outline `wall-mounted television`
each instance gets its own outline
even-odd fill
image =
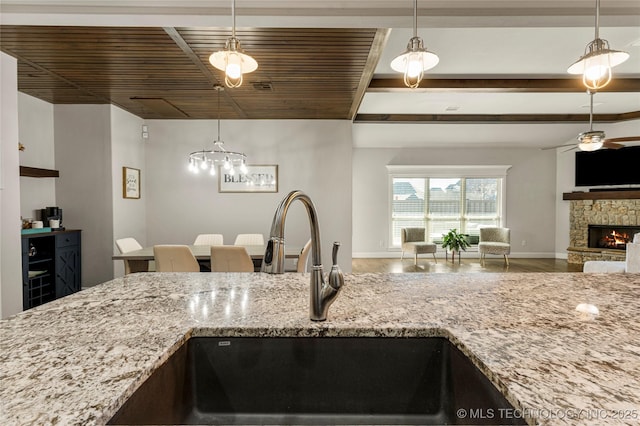
[[[624,147],[616,150],[610,149],[603,149],[591,152],[581,151],[576,151],[575,162],[575,186],[584,186],[620,185],[633,184],[640,184],[640,146],[632,146],[630,147]]]

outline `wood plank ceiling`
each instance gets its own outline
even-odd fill
[[[114,104],[144,119],[214,119],[218,117],[217,96],[214,86],[223,84],[223,73],[209,64],[208,57],[212,52],[222,49],[231,32],[230,28],[23,26],[0,26],[0,49],[18,59],[18,90],[53,104]],[[259,62],[258,70],[245,76],[242,87],[223,91],[220,97],[220,118],[225,119],[344,119],[362,123],[530,122],[583,122],[589,120],[586,114],[356,114],[365,92],[392,92],[408,90],[397,76],[378,76],[373,74],[389,34],[389,29],[281,28],[237,28],[237,35],[245,51]],[[567,76],[563,78],[445,78],[425,79],[415,91],[555,93],[584,93],[580,80]],[[640,92],[640,78],[617,78],[605,90],[612,92]],[[640,118],[640,110],[616,114],[594,114],[594,121],[622,121]]]
[[[223,73],[210,66],[208,58],[212,52],[222,49],[231,32],[230,28],[75,27],[34,26],[1,26],[0,43],[2,51],[18,59],[18,90],[53,104],[114,104],[142,118],[149,119],[215,119],[218,115],[216,84],[223,84]],[[258,61],[258,70],[246,76],[242,87],[223,91],[220,100],[220,117],[224,119],[246,118],[261,119],[353,119],[369,82],[388,33],[387,29],[236,28],[236,34],[244,50]]]

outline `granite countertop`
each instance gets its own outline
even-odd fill
[[[531,424],[639,424],[640,418],[640,274],[527,273],[485,274],[345,274],[345,287],[330,309],[328,321],[316,324],[308,319],[309,274],[145,273],[119,278],[0,321],[0,425],[105,424],[132,392],[189,337],[198,335],[227,336],[445,336],[461,348],[480,367],[515,407],[525,412]],[[579,303],[596,304],[601,313],[596,318],[575,311]]]

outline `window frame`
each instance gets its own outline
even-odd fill
[[[497,179],[497,189],[498,217],[500,226],[504,226],[507,221],[506,198],[506,186],[507,172],[513,166],[509,165],[395,165],[387,165],[388,177],[388,217],[387,221],[388,229],[388,249],[391,251],[399,251],[401,246],[393,244],[393,182],[394,178],[417,178],[426,179],[430,178],[434,179],[441,178],[462,178],[466,179],[481,178],[493,178]],[[466,184],[461,190],[461,195],[463,201],[466,190]],[[425,195],[425,207],[428,206],[428,195]],[[462,216],[465,211],[464,202],[461,201],[463,211]],[[425,214],[425,220],[430,220]],[[426,191],[429,195],[430,191]]]

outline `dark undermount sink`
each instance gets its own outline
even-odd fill
[[[243,338],[200,337],[191,339],[179,349],[141,385],[108,423],[116,425],[169,424],[490,424],[527,424],[513,414],[513,407],[468,358],[445,338]],[[460,409],[465,409],[465,415],[460,416]]]

